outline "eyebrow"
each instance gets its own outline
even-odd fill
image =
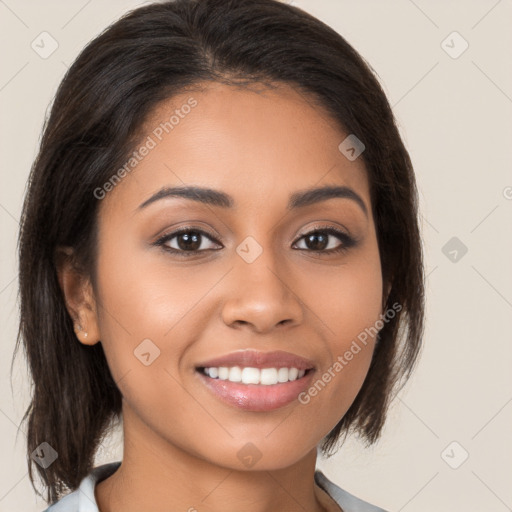
[[[140,205],[137,210],[141,210],[153,203],[164,198],[175,197],[193,200],[201,203],[224,208],[233,208],[235,204],[234,199],[224,192],[212,189],[195,186],[185,186],[181,187],[165,187],[161,189]],[[325,186],[317,188],[308,189],[295,192],[290,196],[287,209],[291,210],[311,205],[323,201],[334,198],[342,198],[352,200],[358,204],[367,217],[368,215],[368,210],[362,198],[352,189],[346,186]]]

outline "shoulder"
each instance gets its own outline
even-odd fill
[[[79,493],[78,488],[77,490],[63,497],[55,503],[42,512],[78,512],[79,508]]]
[[[121,463],[119,460],[96,467],[83,479],[77,489],[59,500],[42,512],[99,512],[94,493],[96,483],[108,477],[117,470]]]
[[[343,510],[343,512],[386,512],[385,510],[360,499],[354,496],[338,486],[328,479],[320,470],[315,470],[315,482],[330,495]]]
[[[42,512],[99,512],[94,493],[96,483],[106,478],[115,472],[122,462],[118,461],[99,466],[93,469],[82,481],[78,489],[63,497],[55,503]],[[319,486],[331,496],[337,504],[341,506],[344,512],[386,512],[385,510],[370,504],[354,496],[341,488],[329,480],[320,470],[315,470],[315,480]]]

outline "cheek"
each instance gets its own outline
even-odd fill
[[[131,233],[130,228],[117,221],[119,228],[114,219],[111,226],[101,235],[102,240],[100,253],[98,257],[98,294],[104,307],[100,307],[98,312],[102,323],[101,328],[102,335],[110,343],[117,343],[117,335],[134,347],[144,339],[153,337],[160,338],[170,330],[173,326],[186,312],[189,305],[197,296],[197,292],[184,281],[183,273],[179,268],[173,269],[161,258],[155,257],[157,250],[140,241]],[[115,236],[116,232],[129,233],[125,236]]]
[[[100,330],[105,351],[120,368],[130,369],[140,358],[139,351],[144,353],[149,350],[152,359],[165,355],[166,359],[178,359],[181,353],[180,340],[185,338],[176,336],[183,318],[191,311],[200,291],[189,281],[184,284],[183,279],[173,278],[172,274],[163,275],[150,268],[136,270],[120,263],[112,272],[104,272],[101,288],[102,306],[99,311]]]
[[[367,374],[371,362],[382,311],[382,276],[376,242],[370,250],[360,253],[337,271],[316,279],[315,284],[316,294],[309,295],[324,329],[329,362],[317,372],[310,388],[302,398],[302,402],[314,405],[318,413],[330,418],[334,426],[348,409],[359,391]]]
[[[181,382],[180,365],[189,348],[200,336],[204,328],[201,317],[194,313],[202,306],[198,302],[220,278],[214,273],[186,272],[182,269],[169,270],[169,266],[149,265],[144,266],[134,264],[135,255],[131,255],[130,261],[111,258],[111,266],[104,258],[102,272],[98,277],[103,307],[98,311],[102,343],[111,372],[125,402],[123,407],[135,412],[135,417],[141,419],[164,437],[169,436],[176,440],[187,438],[197,417],[207,422],[204,409],[185,392]],[[176,421],[176,411],[180,411],[181,421]],[[199,428],[198,438],[204,435]]]
[[[355,339],[368,328],[374,325],[379,318],[382,311],[382,277],[378,250],[375,241],[367,250],[356,253],[348,259],[346,265],[339,266],[334,272],[331,268],[326,274],[316,276],[315,285],[309,293],[313,309],[323,323],[329,336],[332,357],[339,355],[345,351],[351,340]],[[369,344],[373,339],[368,338]]]
[[[199,266],[194,268],[176,264],[172,266],[152,249],[147,252],[118,240],[114,243],[109,242],[114,237],[105,236],[105,241],[98,259],[98,294],[100,301],[98,316],[102,343],[113,377],[117,381],[122,379],[121,385],[127,386],[127,380],[141,383],[134,391],[136,396],[143,396],[161,387],[163,382],[171,380],[168,373],[176,375],[190,349],[205,331],[208,317],[207,310],[209,294],[229,268],[218,267],[214,270],[201,271]]]

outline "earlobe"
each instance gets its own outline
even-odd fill
[[[78,323],[74,325],[76,335],[79,340],[81,339],[85,339],[84,340],[88,338],[88,332],[83,330],[82,326]]]
[[[63,295],[67,310],[74,324],[74,330],[78,340],[82,343],[88,345],[94,345],[100,340],[97,317],[96,304],[90,281],[80,269],[78,269],[75,261],[73,248],[67,247],[62,247],[57,249],[55,256],[56,267],[59,284]]]

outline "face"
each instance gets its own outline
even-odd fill
[[[376,323],[382,312],[382,277],[367,174],[361,158],[350,160],[337,148],[347,136],[326,113],[288,86],[255,91],[211,83],[201,92],[185,93],[161,104],[145,124],[145,135],[137,148],[139,156],[120,173],[121,181],[100,201],[95,309],[88,326],[97,336],[86,343],[101,341],[112,373],[122,394],[125,435],[138,432],[163,454],[174,449],[225,468],[251,469],[244,456],[257,456],[256,469],[277,469],[289,466],[309,454],[340,420],[354,400],[366,376],[374,347],[374,338],[367,336],[364,345],[357,338]],[[169,189],[193,187],[215,191],[183,195]],[[308,190],[333,186],[334,193],[306,195]]]

